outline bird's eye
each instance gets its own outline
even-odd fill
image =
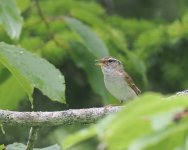
[[[116,61],[112,59],[109,59],[108,62],[111,63]]]

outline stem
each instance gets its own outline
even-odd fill
[[[29,136],[27,144],[26,150],[33,150],[36,139],[37,141],[37,136],[39,128],[40,127],[31,127],[30,130]]]
[[[48,29],[50,28],[50,26],[44,15],[39,3],[39,0],[34,0],[34,1],[36,5],[37,10],[39,15],[45,24]]]

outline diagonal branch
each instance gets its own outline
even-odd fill
[[[82,124],[86,124],[95,122],[108,114],[113,113],[118,111],[122,106],[111,106],[109,107],[94,108],[82,109],[72,109],[64,111],[44,112],[18,112],[14,111],[0,110],[0,124],[12,125],[21,126],[30,126],[34,127],[41,126],[50,126],[65,125],[78,123]]]

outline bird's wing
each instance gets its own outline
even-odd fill
[[[141,91],[135,84],[131,77],[126,73],[125,74],[125,79],[130,87],[132,88],[137,95],[141,93]]]

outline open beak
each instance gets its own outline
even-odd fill
[[[101,60],[95,60],[96,63],[94,64],[97,66],[101,66],[105,63]]]

